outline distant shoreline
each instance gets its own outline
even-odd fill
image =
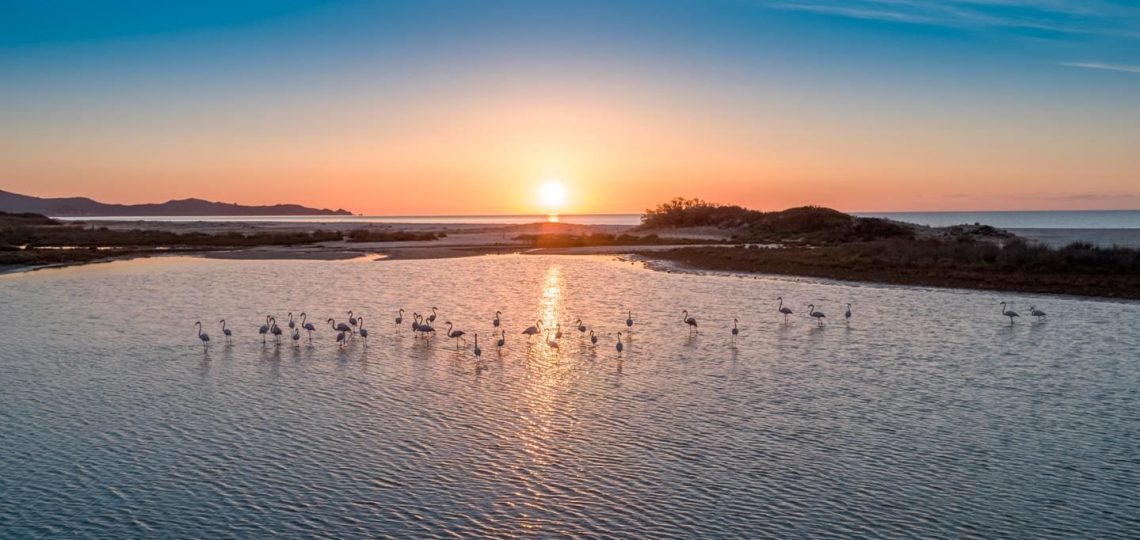
[[[8,273],[131,258],[173,255],[240,260],[342,260],[373,256],[386,260],[442,259],[501,254],[596,255],[631,255],[678,264],[691,269],[792,276],[902,285],[1078,295],[1092,297],[1140,299],[1140,276],[1096,273],[1003,272],[948,263],[926,267],[906,267],[891,263],[866,264],[864,255],[852,257],[846,253],[863,245],[843,243],[817,247],[789,245],[779,249],[745,249],[740,240],[733,239],[734,230],[709,227],[644,230],[625,225],[590,225],[542,222],[513,225],[473,224],[270,221],[127,221],[68,222],[128,234],[141,230],[176,235],[245,235],[252,239],[250,245],[210,246],[144,244],[100,252],[91,248],[68,250],[43,250],[41,260],[0,266],[0,272]],[[1067,244],[1082,233],[1064,229],[1014,230],[1024,238],[1053,246]],[[383,238],[401,235],[423,235],[435,239],[392,241],[349,241],[346,236],[353,232]],[[1103,239],[1140,243],[1140,230],[1102,230]],[[258,243],[257,238],[273,239],[292,235],[313,235],[317,242]],[[902,239],[902,251],[921,244]],[[618,235],[632,234],[631,241],[616,241]],[[600,242],[584,241],[595,237],[612,239]]]

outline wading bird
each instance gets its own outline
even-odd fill
[[[266,341],[266,336],[270,330],[269,322],[272,316],[268,315],[266,317],[266,323],[259,327],[259,333],[263,338],[263,345]]]
[[[398,309],[398,314],[395,319],[395,325],[399,331],[402,327],[403,318],[404,310],[402,309]]]
[[[733,327],[731,331],[732,339],[732,343],[735,347],[737,337],[739,333],[739,330],[737,325],[738,321],[735,317],[734,319],[734,323]]]
[[[458,330],[453,330],[453,324],[449,321],[444,322],[448,326],[447,336],[456,340],[456,347],[458,351],[459,345],[460,340],[463,340],[465,346],[466,341],[463,337],[465,334],[465,332]]]
[[[497,341],[497,347],[501,349],[505,344],[505,330],[501,330],[501,336]]]
[[[327,321],[333,329],[339,332],[351,332],[352,330],[347,324],[343,323],[336,323],[333,318],[329,318]]]
[[[1010,318],[1010,324],[1013,325],[1014,323],[1014,318],[1019,317],[1018,313],[1007,308],[1007,303],[1002,301],[1001,305],[1002,315]]]
[[[228,344],[231,340],[232,334],[231,330],[226,327],[226,323],[225,318],[219,321],[222,326],[222,332]]]
[[[339,347],[343,347],[346,342],[346,331],[338,331],[336,337],[336,341]]]
[[[288,312],[289,321],[288,322],[288,327],[291,329],[295,329],[296,324],[295,326],[294,318],[293,314],[290,312]]]
[[[295,347],[299,347],[300,334],[298,328],[294,327],[292,331],[291,338]]]
[[[683,310],[683,321],[689,326],[690,336],[695,330],[699,333],[697,321],[692,317],[690,317],[687,310]]]
[[[413,318],[411,324],[411,328],[414,333],[419,331],[420,322],[420,316],[417,312],[413,312]]]
[[[311,337],[312,332],[316,331],[316,327],[311,323],[307,323],[307,314],[303,312],[301,313],[302,323],[302,328],[305,329],[308,334],[308,340],[311,345],[312,340]]]
[[[434,336],[435,329],[429,323],[423,322],[422,323],[423,319],[421,315],[421,321],[419,325],[418,329],[425,338],[429,338]]]
[[[283,334],[282,330],[277,324],[275,318],[271,318],[271,323],[270,332],[275,338],[275,344],[278,345],[280,344],[280,339]]]
[[[617,335],[617,342],[615,346],[616,350],[620,356],[622,354],[624,347],[621,337],[622,337],[622,333],[618,332]]]
[[[495,316],[493,320],[493,326],[496,328],[500,327],[501,322],[500,318],[501,314],[501,311],[495,311]]]
[[[349,310],[347,313],[348,317],[348,323],[352,328],[351,333],[354,334],[356,333],[356,328],[358,324],[358,319],[354,317],[353,311]]]
[[[598,339],[593,330],[590,330],[590,340],[592,345],[596,345]]]
[[[437,308],[433,306],[431,309],[433,314],[427,317],[427,321],[430,325],[430,323],[434,323],[437,318]]]
[[[546,339],[546,344],[551,348],[560,348],[556,338],[552,339],[550,333],[552,332],[548,329]]]
[[[534,326],[531,326],[522,331],[522,334],[530,337],[538,334],[543,333],[543,324],[541,320],[538,320]]]
[[[787,323],[789,318],[787,317],[794,313],[791,309],[784,306],[782,297],[778,297],[777,300],[779,301],[778,312],[784,315],[784,322]]]
[[[207,333],[203,332],[201,328],[201,322],[196,322],[195,325],[197,326],[198,336],[203,345],[204,349],[208,346],[210,339]]]
[[[1030,314],[1038,319],[1040,321],[1048,316],[1044,311],[1038,309],[1034,306],[1030,306]]]
[[[632,317],[632,312],[630,311],[629,310],[627,318],[625,322],[628,329],[629,327],[631,330],[634,324],[634,321]]]
[[[584,333],[583,334],[587,332],[587,328],[584,324],[580,318],[577,321],[577,329],[580,333]]]
[[[556,323],[555,333],[554,337],[556,338],[554,339],[561,339],[563,335],[561,330],[560,327],[560,323]]]
[[[481,357],[482,351],[478,344],[478,334],[474,334],[474,348],[473,352],[476,358]]]
[[[850,320],[852,316],[852,312],[851,305],[852,304],[848,303],[846,305],[846,310],[844,315],[845,319],[845,323],[849,323]]]
[[[364,318],[359,316],[358,320],[359,330],[358,329],[359,334],[364,341],[366,347],[367,345],[368,331],[364,327]]]
[[[808,306],[809,314],[812,318],[816,319],[819,326],[823,326],[823,320],[826,316],[823,312],[816,310],[814,304],[809,304]]]

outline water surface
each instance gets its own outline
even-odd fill
[[[1140,332],[1137,303],[806,281],[663,273],[601,257],[501,256],[437,261],[228,261],[162,258],[0,276],[0,310],[7,314],[0,340],[0,537],[139,537],[179,538],[284,536],[758,537],[1135,537],[1140,528]],[[427,311],[435,305],[441,318],[481,337],[482,363],[441,335],[427,345],[391,324],[397,308]],[[311,346],[263,345],[255,330],[266,314],[308,311],[320,328]],[[338,349],[325,321],[350,309],[363,316],[373,338]],[[517,334],[537,319],[561,323],[566,334],[557,350]],[[1002,299],[1025,311],[1032,302],[1052,313],[1044,323],[1021,320],[1012,327],[996,312]],[[637,322],[622,359],[611,347],[629,309]],[[500,355],[490,340],[493,311],[502,309],[508,344]],[[801,315],[809,301],[821,305],[831,323],[820,330]],[[579,316],[603,337],[596,349],[569,326]],[[702,333],[690,339],[680,317],[684,308],[699,320]],[[774,299],[782,294],[797,315],[783,325]],[[205,321],[213,346],[204,353],[192,324]],[[236,334],[232,346],[222,342],[216,321],[225,317]],[[733,316],[740,319],[741,339],[733,349],[728,335]],[[850,327],[837,320],[846,301],[856,310]]]

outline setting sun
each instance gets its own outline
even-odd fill
[[[566,203],[566,190],[564,186],[560,181],[554,180],[547,180],[540,188],[539,197],[542,205],[548,210],[557,210],[562,208]]]

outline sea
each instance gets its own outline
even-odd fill
[[[642,214],[521,214],[517,215],[425,215],[409,216],[219,216],[63,217],[57,219],[93,221],[105,220],[116,221],[128,220],[182,222],[233,222],[360,223],[463,224],[521,224],[554,220],[562,222],[589,225],[638,225]],[[979,223],[1001,228],[1023,229],[1030,228],[1074,229],[1140,229],[1140,210],[1081,211],[1012,211],[976,212],[855,212],[857,216],[885,218],[928,226],[944,226]]]
[[[1140,345],[1140,303],[1057,296],[658,271],[629,260],[600,256],[498,255],[445,260],[225,260],[160,257],[0,275],[0,442],[0,537],[7,538],[934,538],[1136,538],[1140,524]],[[434,338],[417,337],[408,328],[414,312],[436,315]],[[351,318],[369,333],[338,343],[333,326]],[[258,333],[269,315],[283,330],[281,339]],[[1013,323],[1001,314],[1000,301],[1022,314]],[[807,315],[810,306],[826,316],[821,325]],[[529,325],[543,328],[535,337],[522,335]],[[1049,315],[1030,318],[1031,305]],[[786,322],[777,307],[794,311]]]

